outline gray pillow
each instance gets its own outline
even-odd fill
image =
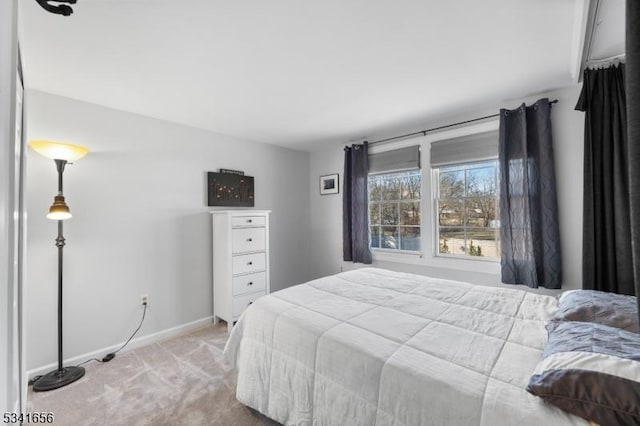
[[[591,322],[610,326],[626,330],[631,332],[640,333],[640,327],[638,319],[638,303],[636,297],[592,290],[576,290],[564,293],[560,298],[559,303],[559,308],[552,319],[554,321],[572,321]]]
[[[547,326],[549,337],[543,356],[530,380],[527,391],[570,413],[604,426],[611,425],[640,425],[640,343],[640,335],[616,328],[594,323],[570,322],[550,322]]]

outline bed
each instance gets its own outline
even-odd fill
[[[233,329],[225,349],[225,359],[238,371],[237,400],[282,424],[309,425],[532,425],[588,425],[586,421],[549,404],[525,391],[531,375],[539,361],[547,339],[545,325],[557,309],[557,298],[514,289],[497,288],[371,268],[365,268],[322,278],[262,297],[247,309]]]

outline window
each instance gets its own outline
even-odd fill
[[[421,171],[417,170],[370,175],[368,180],[369,196],[369,218],[372,249],[384,249],[417,252],[421,250],[420,214],[421,180]]]
[[[491,258],[495,259],[500,257],[499,237],[498,192],[499,188],[498,179],[498,164],[496,160],[473,163],[446,165],[434,168],[434,174],[437,184],[435,207],[436,208],[438,241],[437,253],[441,255],[468,256]]]

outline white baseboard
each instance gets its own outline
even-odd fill
[[[137,348],[152,344],[182,334],[184,334],[212,323],[213,317],[209,316],[195,321],[136,338],[131,340],[127,346],[118,353],[121,354]],[[63,365],[75,365],[88,359],[95,358],[101,359],[105,355],[121,347],[124,341],[118,344],[63,360]],[[58,368],[57,362],[29,370],[26,373],[27,378],[31,379],[36,376],[45,374]]]

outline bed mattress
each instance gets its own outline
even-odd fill
[[[558,307],[554,297],[513,289],[488,287],[372,268],[365,268],[315,280],[262,297],[247,309],[233,329],[225,349],[225,357],[238,371],[237,400],[283,424],[308,425],[537,425],[587,425],[585,421],[547,404],[524,390],[539,360],[547,339],[545,324]]]

